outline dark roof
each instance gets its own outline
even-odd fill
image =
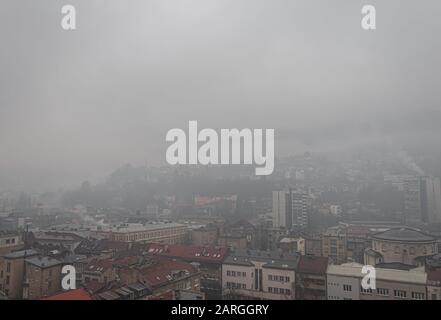
[[[415,266],[397,262],[394,262],[390,263],[379,263],[374,266],[377,268],[388,269],[403,270],[407,271],[415,268]]]
[[[44,256],[46,257],[34,257],[26,259],[25,261],[30,264],[34,265],[41,268],[47,268],[62,264],[62,262],[58,260],[48,257]]]
[[[436,254],[432,256],[426,258],[426,263],[431,267],[437,268],[441,268],[441,254]]]
[[[24,258],[24,256],[29,257],[37,255],[39,253],[35,250],[31,249],[26,249],[28,250],[23,250],[12,252],[4,256],[6,258],[11,259],[20,258]]]
[[[406,228],[394,228],[383,232],[377,233],[372,236],[373,239],[393,241],[398,241],[419,242],[428,242],[435,241],[437,239],[418,230],[410,228]]]
[[[379,252],[372,250],[374,249],[368,248],[366,250],[365,248],[365,253],[369,255],[374,257],[378,257],[381,258],[382,256]]]
[[[223,264],[252,266],[253,265],[252,261],[267,262],[262,266],[268,268],[289,269],[293,270],[296,269],[299,257],[299,254],[293,254],[283,253],[276,251],[243,250],[237,250],[228,255]]]
[[[328,259],[327,257],[305,256],[300,256],[300,257],[297,268],[297,272],[315,274],[326,274],[326,272],[328,264]]]

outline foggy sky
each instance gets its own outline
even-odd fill
[[[225,128],[275,128],[277,155],[287,155],[310,150],[328,150],[369,143],[387,143],[398,150],[409,141],[435,148],[441,146],[441,22],[439,15],[441,4],[439,0],[390,0],[384,1],[332,0],[66,0],[1,0],[0,12],[0,188],[54,188],[102,178],[123,163],[165,165],[165,132],[175,127],[187,130],[188,120],[197,120],[200,127]],[[361,9],[364,4],[374,4],[377,10],[377,31],[365,31],[360,28]],[[77,8],[77,31],[61,30],[61,6],[70,3]]]

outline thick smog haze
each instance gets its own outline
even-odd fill
[[[77,10],[77,31],[65,31],[60,26],[62,1],[3,0],[0,11],[0,189],[15,188],[38,190],[75,186],[85,180],[98,181],[123,164],[148,165],[165,165],[166,133],[171,128],[186,128],[189,120],[197,120],[201,127],[220,128],[275,128],[276,157],[302,153],[306,151],[332,151],[355,147],[379,145],[398,151],[414,146],[434,152],[441,144],[441,21],[439,17],[441,2],[437,0],[413,1],[369,1],[377,9],[377,30],[367,32],[360,27],[362,1],[272,0],[131,0],[69,1]]]

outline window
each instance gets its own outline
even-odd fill
[[[360,289],[361,293],[368,294],[372,294],[373,290],[372,292],[372,289],[368,288],[370,289],[364,289],[361,285]]]
[[[227,276],[231,276],[231,274],[230,270],[227,270]]]
[[[389,290],[384,288],[377,288],[377,293],[378,295],[387,296],[389,295]]]
[[[7,268],[6,272],[10,272],[11,267],[11,263],[9,261],[7,264]]]
[[[348,291],[346,292],[352,291],[352,286],[350,285],[343,285],[343,291]]]
[[[399,254],[400,252],[400,248],[397,246],[395,246],[394,253]]]
[[[236,272],[234,271],[232,271],[231,274],[231,276],[235,277],[236,276]]]
[[[285,282],[289,282],[290,281],[290,277],[286,276],[288,277],[285,277]]]
[[[285,289],[285,295],[291,295],[291,290],[289,289]]]
[[[268,287],[268,292],[271,293],[273,292],[273,288],[272,287]]]
[[[268,275],[268,280],[271,281],[273,280],[273,276],[272,275]]]
[[[10,276],[8,276],[10,275],[6,276],[6,284],[9,285],[10,281]]]
[[[425,294],[420,292],[412,292],[412,299],[419,300],[424,300],[425,296]]]
[[[407,294],[407,292],[402,290],[394,290],[394,297],[401,298],[406,298]]]

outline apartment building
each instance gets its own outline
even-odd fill
[[[188,236],[188,229],[186,225],[175,223],[167,223],[157,222],[159,223],[135,224],[131,224],[127,223],[104,230],[97,231],[97,234],[101,235],[112,241],[129,242],[145,242],[167,244],[177,244],[185,242]]]
[[[295,270],[297,266],[299,254],[292,254],[282,253],[275,251],[241,250],[237,250],[226,257],[222,267],[222,280],[223,296],[228,299],[264,299],[283,300],[295,298]]]
[[[194,264],[198,266],[201,275],[201,292],[205,293],[206,299],[221,299],[222,295],[222,283],[221,279],[222,273],[222,264],[226,256],[228,251],[226,247],[210,246],[178,245],[164,245],[150,244],[147,249],[147,255],[159,255],[182,260],[186,262]]]
[[[323,234],[322,239],[322,254],[324,257],[328,257],[331,263],[338,264],[345,263],[347,260],[347,250],[346,233],[345,229],[340,226],[335,226],[337,227],[332,227],[327,229],[327,231]]]
[[[376,268],[375,273],[376,278],[375,285],[375,289],[364,289],[361,285],[361,281],[366,274],[362,273],[363,264],[355,263],[348,263],[340,265],[329,265],[327,271],[327,294],[328,300],[423,300],[427,299],[426,291],[427,275],[423,268],[419,268],[407,270]]]
[[[23,244],[19,235],[18,232],[12,231],[0,231],[0,256],[3,255],[7,254],[15,250],[15,251],[22,247]]]
[[[10,253],[0,258],[0,291],[4,293],[7,298],[11,299],[21,299],[23,296],[24,269],[25,259],[31,257],[38,255],[36,250],[23,250]]]
[[[62,273],[61,275],[62,262],[58,260],[48,257],[35,256],[25,260],[26,266],[25,275],[25,282],[23,286],[23,298],[33,300],[52,295],[61,291],[61,283]]]

